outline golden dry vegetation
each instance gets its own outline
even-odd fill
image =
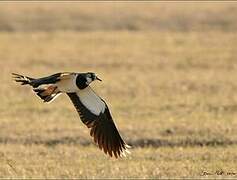
[[[237,42],[236,27],[237,3],[138,3],[75,3],[55,4],[6,3],[0,5],[1,14],[0,23],[0,55],[1,79],[0,97],[1,101],[0,112],[0,177],[69,178],[139,178],[182,177],[237,177],[237,153],[237,56],[236,52]],[[103,83],[95,82],[92,86],[108,103],[118,128],[126,141],[133,146],[130,157],[116,160],[108,157],[96,147],[89,136],[88,130],[81,122],[73,106],[67,97],[63,95],[50,104],[44,104],[34,95],[29,87],[22,87],[12,81],[11,72],[21,73],[29,76],[38,77],[61,71],[94,71],[103,79]]]

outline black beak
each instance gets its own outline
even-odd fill
[[[96,80],[103,81],[101,79],[96,76]]]

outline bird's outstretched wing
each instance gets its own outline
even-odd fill
[[[90,130],[90,135],[94,138],[94,142],[107,154],[108,153],[112,158],[113,154],[116,158],[126,154],[125,152],[129,153],[130,152],[126,149],[130,147],[124,142],[119,133],[114,123],[111,115],[107,105],[104,100],[97,96],[93,90],[89,86],[83,90],[81,90],[76,93],[67,93],[74,105],[79,114],[82,121]]]

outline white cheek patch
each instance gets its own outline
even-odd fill
[[[101,112],[104,113],[106,106],[104,102],[98,97],[90,87],[88,87],[82,90],[77,91],[77,95],[78,95],[80,100],[85,107],[91,112],[96,115],[99,115]]]
[[[92,79],[88,77],[86,77],[87,82],[86,83],[88,86],[92,81]]]

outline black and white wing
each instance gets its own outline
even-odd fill
[[[79,114],[82,121],[90,130],[90,135],[94,138],[94,142],[107,154],[108,153],[112,158],[113,154],[116,158],[122,155],[125,155],[125,152],[129,153],[130,152],[126,149],[130,147],[124,142],[119,133],[114,123],[111,115],[107,105],[104,100],[97,96],[93,90],[88,86],[88,87],[75,93],[67,93],[74,105]]]

